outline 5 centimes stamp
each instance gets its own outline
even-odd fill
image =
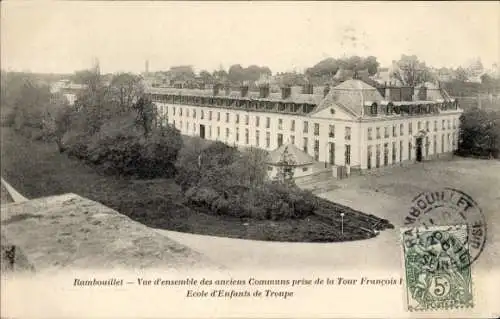
[[[462,266],[467,267],[479,257],[484,248],[486,240],[487,229],[485,219],[480,207],[470,196],[459,190],[449,188],[445,188],[440,190],[423,192],[418,195],[413,199],[408,213],[404,219],[404,226],[414,228],[425,229],[434,226],[467,225],[467,236],[458,238],[462,240],[462,245],[468,244],[469,256],[469,264],[463,263]]]
[[[469,247],[467,239],[468,235],[467,225],[455,225],[451,226],[438,226],[405,228],[401,229],[404,264],[406,294],[407,306],[409,311],[445,310],[473,307],[472,279],[471,275]]]

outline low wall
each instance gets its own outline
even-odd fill
[[[221,268],[202,255],[156,231],[129,218],[101,204],[74,194],[55,196],[2,205],[1,214],[2,252],[2,269],[7,270],[34,270],[38,272],[62,269],[133,269],[156,268],[161,269]]]

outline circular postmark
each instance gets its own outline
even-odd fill
[[[409,211],[404,220],[404,225],[410,228],[429,229],[439,226],[453,226],[462,225],[466,227],[466,236],[453,236],[452,240],[443,240],[443,231],[432,232],[429,238],[430,241],[441,242],[440,246],[446,247],[451,241],[454,247],[467,247],[469,253],[466,259],[460,258],[461,262],[458,263],[459,268],[468,267],[477,259],[483,250],[486,240],[486,224],[484,216],[480,207],[470,196],[459,190],[449,188],[445,188],[440,190],[423,192],[416,196],[412,201]]]

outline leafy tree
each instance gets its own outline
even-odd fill
[[[276,177],[276,181],[289,185],[290,184],[294,184],[294,179],[293,181],[294,173],[294,165],[295,163],[288,151],[288,148],[285,148],[281,156],[280,160],[277,164],[278,170]]]
[[[199,75],[202,81],[207,84],[212,84],[214,82],[214,78],[213,78],[212,74],[211,74],[207,71],[206,70],[202,70]]]
[[[458,153],[462,155],[470,155],[481,156],[498,157],[500,146],[500,112],[487,112],[483,110],[475,108],[464,112],[460,118],[460,132],[458,149]]]
[[[426,82],[435,81],[429,68],[425,64],[425,62],[419,61],[417,56],[413,55],[409,56],[405,55],[402,55],[400,60],[397,63],[397,69],[393,71],[392,77],[393,76],[405,85],[412,86],[417,86]]]
[[[61,94],[53,97],[52,101],[47,108],[44,113],[42,121],[43,125],[43,138],[48,141],[53,141],[57,144],[59,152],[65,152],[65,147],[63,141],[64,135],[70,130],[72,119],[75,114],[75,110],[71,107],[66,99]]]
[[[152,101],[148,98],[144,96],[139,97],[138,101],[133,105],[133,109],[137,112],[137,122],[142,128],[144,132],[145,136],[148,136],[152,132],[154,127],[158,126],[156,122],[157,120],[157,111],[155,106]]]
[[[460,67],[455,71],[456,76],[456,80],[460,81],[461,82],[467,82],[468,80],[468,72],[464,68]]]

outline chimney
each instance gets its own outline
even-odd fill
[[[270,89],[268,84],[264,84],[259,87],[260,94],[259,97],[262,98],[266,98],[270,95],[269,94]]]
[[[285,86],[281,88],[282,98],[283,100],[289,98],[291,95],[291,87],[289,86]]]
[[[241,97],[246,97],[248,93],[249,89],[249,86],[247,85],[243,85],[240,87]]]
[[[330,86],[328,83],[324,88],[323,93],[324,97],[326,97],[330,91]]]

